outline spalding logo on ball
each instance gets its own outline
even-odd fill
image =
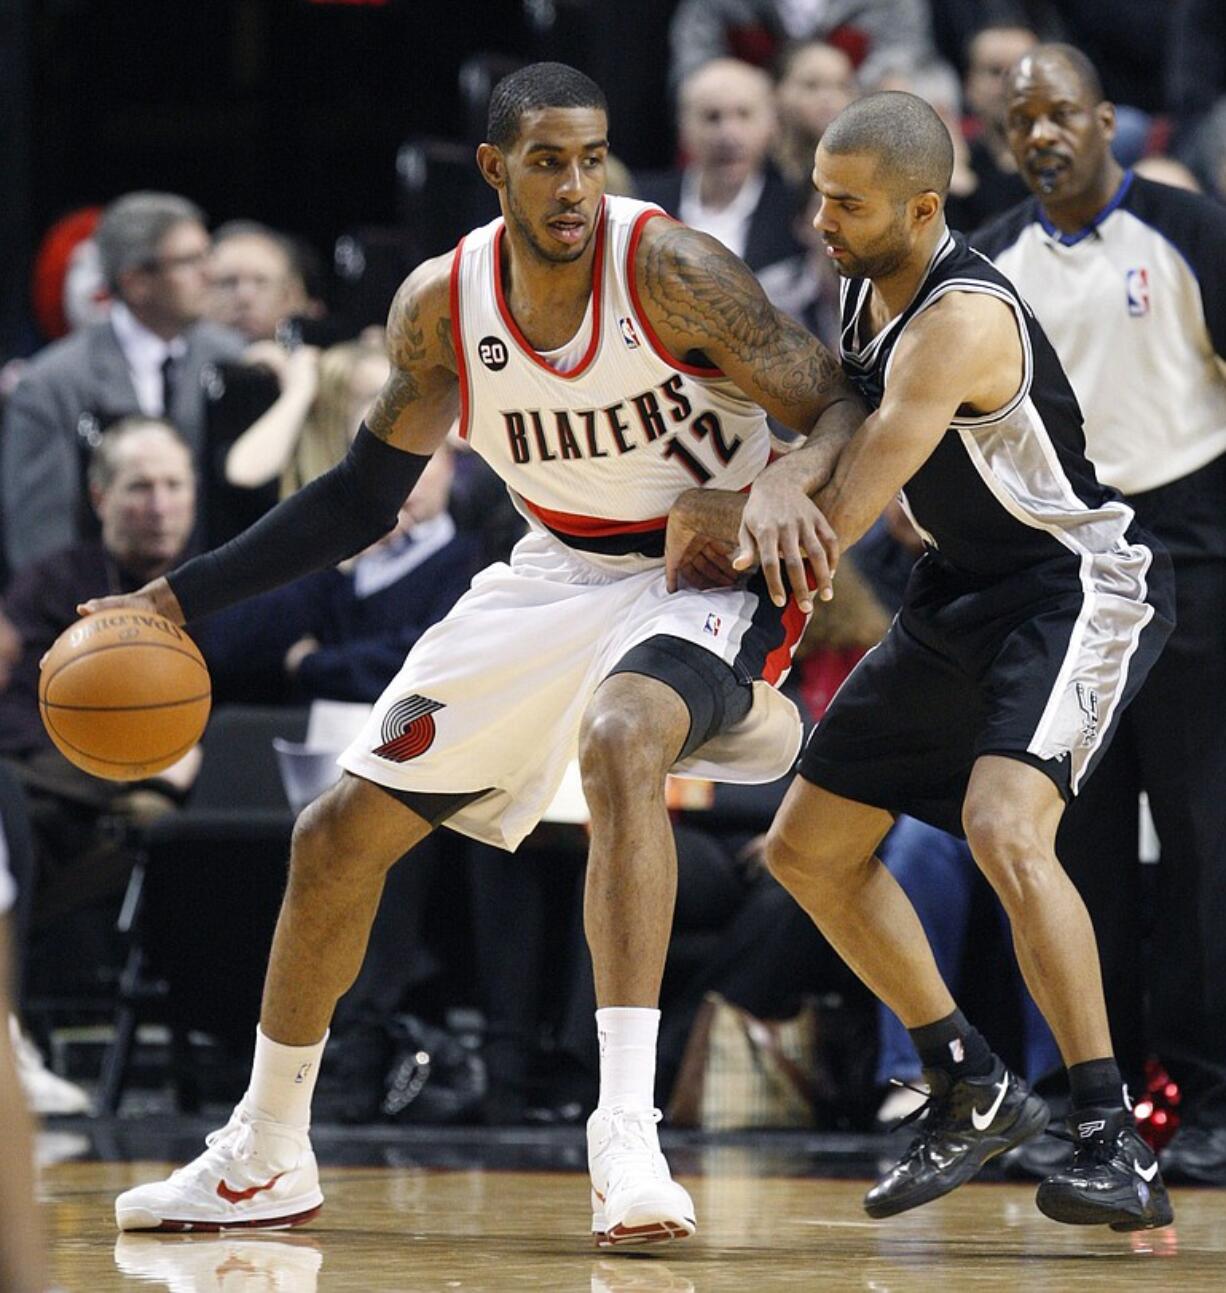
[[[96,613],[82,618],[62,633],[44,658],[39,681],[39,710],[50,739],[71,763],[94,775],[113,780],[140,780],[172,766],[199,741],[209,717],[212,685],[200,651],[183,629],[153,612],[123,609]]]

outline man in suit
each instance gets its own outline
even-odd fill
[[[776,125],[773,88],[767,73],[734,59],[716,59],[691,72],[679,90],[679,139],[686,167],[637,178],[637,196],[656,203],[691,227],[714,236],[755,270],[802,251],[793,234],[793,221],[804,202],[768,160]]]
[[[7,558],[12,572],[95,531],[84,486],[84,465],[106,426],[127,415],[168,416],[187,440],[199,470],[205,451],[203,375],[207,365],[237,356],[244,344],[241,335],[203,321],[207,295],[206,266],[211,244],[200,210],[186,199],[170,194],[144,192],[125,195],[108,206],[95,233],[103,271],[114,300],[109,319],[81,329],[44,350],[31,362],[6,409],[0,463]]]

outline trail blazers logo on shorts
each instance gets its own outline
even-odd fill
[[[375,755],[393,762],[403,763],[420,756],[433,744],[436,734],[434,714],[446,706],[441,703],[419,695],[413,695],[399,701],[390,708],[384,717],[381,728],[382,744],[373,750]]]

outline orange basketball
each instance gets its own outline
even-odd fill
[[[207,668],[195,644],[182,629],[155,613],[125,609],[85,616],[62,633],[46,655],[40,674],[39,701],[42,722],[55,745],[73,764],[97,776],[113,780],[140,780],[173,765],[200,739],[210,712],[211,686]]]

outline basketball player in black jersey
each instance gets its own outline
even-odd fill
[[[1053,843],[1064,808],[1101,756],[1113,725],[1160,651],[1174,618],[1169,560],[1085,459],[1080,412],[1053,349],[1008,280],[946,229],[942,211],[954,153],[947,131],[929,105],[910,95],[886,92],[857,101],[832,124],[817,151],[812,181],[822,201],[815,225],[844,281],[841,350],[844,369],[874,411],[844,450],[828,485],[810,467],[805,447],[765,470],[744,504],[737,567],[760,560],[777,597],[783,594],[780,560],[794,584],[820,508],[844,548],[857,540],[899,489],[925,544],[898,617],[880,646],[863,658],[815,730],[767,843],[768,865],[860,976],[909,1026],[931,1091],[918,1138],[864,1200],[870,1216],[885,1217],[937,1198],[971,1178],[988,1159],[1045,1129],[1048,1109],[997,1057],[954,1005],[910,902],[874,852],[899,812],[963,834],[1010,916],[1019,963],[1069,1065],[1075,1162],[1039,1186],[1038,1207],[1055,1220],[1128,1230],[1166,1225],[1173,1215],[1155,1158],[1127,1112],[1106,1018],[1094,932],[1081,899],[1056,858]],[[687,497],[678,510],[678,547],[715,502]]]

